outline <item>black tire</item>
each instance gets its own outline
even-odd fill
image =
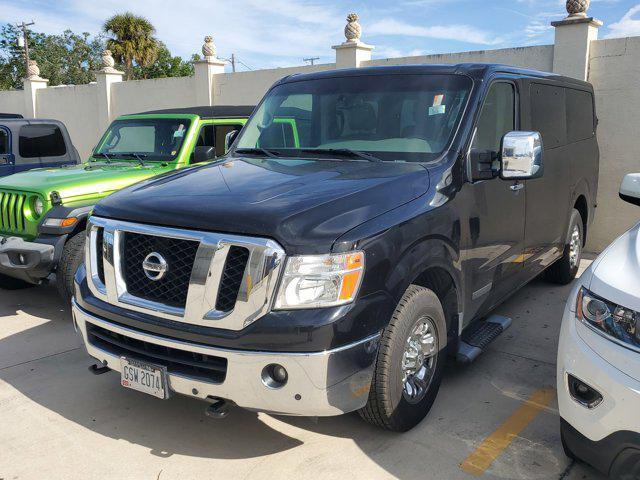
[[[545,270],[545,278],[549,281],[561,285],[566,285],[572,282],[575,278],[577,274],[582,253],[582,248],[584,244],[584,226],[582,217],[578,210],[573,209],[568,230],[569,234],[568,242],[565,246],[562,257]],[[575,228],[579,233],[579,249],[577,262],[573,262],[571,258],[572,254],[571,239]]]
[[[79,232],[69,239],[64,246],[62,255],[56,271],[56,283],[57,289],[60,295],[66,303],[70,303],[73,295],[74,288],[73,283],[75,274],[79,266],[83,263],[84,259],[85,236],[84,232]]]
[[[33,284],[2,274],[0,274],[0,289],[11,290],[16,290],[28,288],[34,286]]]
[[[367,403],[359,412],[363,419],[372,424],[388,430],[401,432],[408,431],[419,423],[427,415],[433,404],[440,386],[444,364],[446,359],[447,331],[445,317],[441,303],[435,293],[424,287],[411,285],[404,294],[381,338],[374,373]],[[434,355],[435,362],[434,371],[423,397],[417,403],[408,401],[403,394],[403,381],[402,362],[407,340],[418,320],[426,316],[436,328],[438,353]]]
[[[565,438],[564,433],[561,428],[561,444],[564,452],[567,457],[572,460],[577,460],[577,458],[566,442]]]

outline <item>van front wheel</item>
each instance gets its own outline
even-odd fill
[[[367,404],[358,412],[366,421],[388,430],[403,432],[409,430],[418,424],[428,413],[435,399],[439,389],[446,356],[446,346],[447,338],[445,317],[441,303],[435,293],[426,288],[415,285],[411,285],[404,294],[381,338],[375,369]]]
[[[76,271],[84,259],[85,233],[81,231],[69,239],[64,246],[62,254],[56,273],[56,283],[57,289],[60,295],[66,303],[70,303],[73,295],[73,282]]]

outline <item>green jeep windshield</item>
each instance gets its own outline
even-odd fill
[[[112,159],[142,159],[146,161],[171,161],[178,155],[191,121],[187,119],[172,119],[151,118],[149,119],[125,119],[117,120],[112,123],[95,150],[94,156],[107,156]]]
[[[324,152],[345,153],[349,150],[366,153],[386,161],[429,161],[438,157],[449,145],[460,121],[472,86],[471,80],[463,75],[387,74],[350,76],[288,82],[271,89],[237,141],[237,150],[263,149],[282,157],[292,156],[301,157],[318,155]],[[294,133],[298,133],[298,145],[293,144]],[[286,118],[293,119],[288,124],[281,121]]]

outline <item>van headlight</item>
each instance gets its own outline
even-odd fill
[[[618,341],[640,349],[640,315],[637,311],[626,308],[596,296],[584,287],[579,291],[576,303],[576,318],[602,333]]]
[[[39,197],[35,197],[32,204],[33,206],[33,213],[34,211],[36,217],[41,217],[44,211],[44,204],[41,198]]]
[[[347,304],[354,300],[358,292],[364,272],[364,253],[359,251],[349,253],[322,255],[294,256],[287,259],[284,273],[280,283],[274,308],[283,310],[290,309],[318,308]]]

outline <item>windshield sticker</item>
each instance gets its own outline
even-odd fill
[[[175,156],[177,153],[176,149],[175,151],[174,149],[171,153],[172,156]]]
[[[174,132],[174,138],[179,138],[183,137],[185,132],[184,125],[185,124],[180,124],[178,129]]]
[[[429,107],[429,116],[431,116],[445,114],[446,110],[446,105],[435,105],[437,106],[433,106]]]
[[[434,95],[433,107],[438,106],[442,105],[442,104],[444,100],[444,94]]]

